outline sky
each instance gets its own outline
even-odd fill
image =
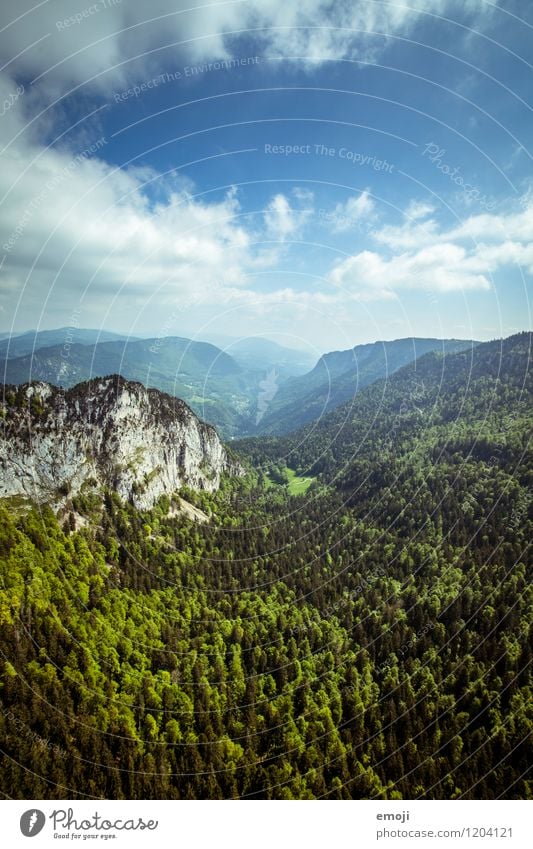
[[[533,7],[528,0],[413,0],[407,3],[378,0],[233,0],[229,2],[88,0],[3,0],[0,28],[0,331],[11,332],[67,326],[104,328],[138,336],[178,335],[194,338],[264,336],[287,346],[319,353],[381,339],[417,336],[490,339],[529,329],[533,257],[532,99]]]

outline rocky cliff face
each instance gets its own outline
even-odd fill
[[[183,401],[115,375],[80,384],[65,392],[46,383],[36,383],[19,387],[6,387],[0,430],[0,496],[22,496],[41,502],[60,503],[67,493],[72,495],[84,488],[108,487],[141,509],[151,507],[161,495],[173,493],[183,485],[211,491],[218,489],[221,473],[242,474],[242,468],[228,454],[214,428],[200,421]]]

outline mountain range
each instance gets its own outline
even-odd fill
[[[420,464],[429,471],[432,465],[446,461],[461,463],[483,462],[518,467],[528,447],[528,424],[531,414],[532,384],[530,367],[531,333],[521,333],[508,338],[479,344],[469,349],[445,355],[435,350],[401,368],[391,376],[377,380],[363,389],[349,402],[339,406],[324,417],[286,435],[246,439],[232,444],[235,450],[253,458],[255,465],[269,458],[276,460],[282,456],[297,474],[313,476],[333,485],[345,494],[353,489],[362,501],[361,487],[368,499],[372,481],[386,482],[391,492],[397,484],[394,467],[401,471],[402,486],[419,477],[411,466]],[[492,455],[490,447],[499,429],[501,440]]]
[[[270,403],[266,414],[259,425],[259,432],[277,434],[287,433],[311,421],[318,420],[330,411],[356,396],[361,389],[379,379],[390,376],[404,366],[415,361],[431,351],[446,355],[470,348],[478,343],[462,340],[442,340],[427,338],[407,338],[391,341],[383,341],[357,346],[350,350],[330,352],[321,357],[314,368],[308,374],[290,378],[282,385]]]
[[[98,330],[62,330],[32,332],[0,341],[0,365],[5,383],[18,385],[37,380],[67,388],[96,377],[117,374],[183,399],[203,419],[216,426],[225,439],[265,433],[276,434],[285,433],[321,416],[353,397],[364,386],[395,371],[431,350],[446,354],[472,347],[475,343],[470,341],[411,338],[356,346],[352,349],[328,353],[321,357],[314,367],[308,353],[290,349],[264,338],[222,339],[225,351],[211,343],[178,337],[158,337],[150,339],[127,339],[117,334],[108,334],[104,340]]]
[[[183,401],[113,374],[65,390],[43,383],[7,387],[1,409],[0,588],[0,713],[4,756],[0,792],[19,799],[61,798],[164,799],[530,799],[531,673],[531,426],[531,334],[525,333],[451,353],[433,350],[359,390],[354,398],[289,434],[241,439],[225,449],[212,427],[201,423]]]
[[[54,346],[62,347],[64,354],[72,344],[88,345],[118,340],[125,341],[129,339],[133,340],[135,338],[109,331],[74,327],[63,327],[58,329],[42,331],[31,330],[21,334],[14,334],[6,333],[0,334],[0,358],[11,358],[11,359],[28,355],[43,348]]]

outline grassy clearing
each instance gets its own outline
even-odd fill
[[[311,477],[305,477],[299,476],[291,469],[287,467],[287,472],[288,482],[287,486],[288,490],[291,495],[298,495],[305,494],[311,485],[317,478]]]
[[[311,485],[317,479],[314,477],[306,477],[300,476],[293,470],[289,468],[285,468],[286,482],[285,484],[272,479],[269,475],[265,475],[263,485],[266,490],[282,486],[292,495],[300,495],[305,494]]]

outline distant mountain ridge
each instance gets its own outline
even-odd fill
[[[432,351],[449,354],[468,349],[479,343],[469,340],[448,340],[412,337],[390,341],[380,341],[356,346],[352,349],[327,353],[322,356],[312,371],[305,375],[287,380],[273,399],[259,427],[260,433],[277,434],[287,433],[323,416],[328,412],[355,397],[357,392],[375,381],[393,374],[404,366],[417,360]]]
[[[21,384],[37,380],[68,388],[95,377],[115,373],[184,399],[199,416],[217,427],[227,439],[245,432],[254,420],[261,393],[261,383],[269,373],[274,374],[277,384],[291,376],[305,372],[312,365],[307,354],[283,347],[267,339],[246,338],[231,341],[227,352],[210,343],[181,337],[129,338],[112,333],[102,334],[98,331],[61,328],[54,331],[32,332],[0,341],[0,369],[6,383]]]
[[[132,337],[110,331],[72,327],[63,327],[59,329],[39,331],[32,330],[21,334],[0,333],[0,357],[7,357],[11,359],[28,355],[45,347],[60,346],[66,351],[73,344],[89,345],[101,342],[136,340]]]
[[[316,362],[316,356],[306,351],[289,348],[264,337],[251,337],[233,338],[214,335],[209,341],[222,349],[240,365],[246,368],[254,368],[264,373],[270,369],[274,369],[278,378],[281,382],[289,377],[303,375],[313,368]]]
[[[4,360],[2,367],[6,383],[21,384],[37,380],[68,388],[93,378],[109,374],[120,374],[127,379],[136,381],[183,399],[204,419],[215,425],[227,436],[239,431],[242,420],[248,412],[254,384],[259,382],[259,376],[247,372],[229,356],[211,344],[177,337],[164,337],[151,339],[110,341],[93,344],[70,343],[66,349],[64,345],[44,347],[27,356]]]

